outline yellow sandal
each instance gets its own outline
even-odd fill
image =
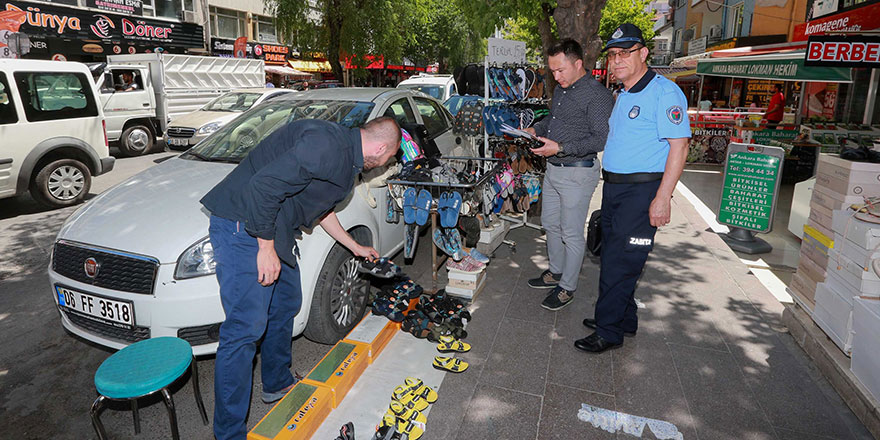
[[[428,407],[429,403],[426,399],[419,396],[411,393],[407,393],[399,397],[395,397],[394,400],[400,403],[404,406],[408,408],[414,409],[418,411],[423,411]]]
[[[436,391],[426,386],[419,378],[409,377],[405,381],[405,385],[398,386],[394,391],[392,395],[393,398],[397,399],[407,394],[418,396],[428,401],[428,403],[432,404],[437,401],[438,395]]]
[[[467,343],[463,342],[459,340],[451,339],[447,342],[442,336],[440,342],[436,348],[442,353],[455,352],[462,353],[467,352],[471,350],[471,345]]]
[[[468,363],[459,359],[448,357],[436,356],[433,361],[432,366],[436,369],[443,370],[455,373],[460,373],[465,371],[469,367]]]

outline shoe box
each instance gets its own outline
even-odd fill
[[[485,270],[479,274],[478,279],[474,288],[465,288],[453,286],[448,284],[445,289],[448,294],[457,297],[469,300],[475,299],[485,286],[486,279]]]
[[[819,160],[816,177],[816,186],[825,188],[841,196],[880,194],[880,164],[874,164],[863,162],[856,162],[842,159],[835,155],[821,154]]]
[[[874,249],[880,246],[880,224],[867,222],[854,217],[854,212],[850,210],[837,210],[833,212],[833,221],[832,228],[840,234],[845,234],[846,240],[854,243],[864,249]]]
[[[789,290],[797,297],[802,300],[802,306],[808,310],[814,310],[816,285],[825,281],[829,250],[833,247],[833,241],[826,236],[816,228],[805,224],[803,239],[801,244],[799,261],[797,270],[791,281]]]
[[[306,440],[311,438],[332,410],[332,402],[331,391],[324,387],[300,382],[261,419],[247,435],[247,440]]]
[[[486,271],[484,269],[477,273],[465,272],[453,269],[448,269],[448,282],[447,287],[450,287],[475,290],[482,282],[486,275]]]
[[[880,352],[877,348],[876,342],[880,336],[880,301],[862,298],[855,298],[853,306],[852,329],[853,333],[851,370],[856,377],[876,399],[880,398]]]
[[[492,255],[497,248],[502,244],[510,228],[510,223],[504,220],[498,219],[491,223],[492,229],[481,229],[479,241],[477,245],[477,250],[485,255]]]
[[[820,185],[815,185],[813,191],[811,198],[811,206],[816,205],[832,210],[838,210],[844,208],[842,207],[858,203],[863,203],[863,195],[852,195],[848,196],[836,193],[827,188]]]
[[[849,356],[852,348],[852,320],[853,298],[850,294],[836,290],[832,283],[826,282],[818,284],[815,293],[815,308],[812,315],[814,321],[844,353]]]
[[[836,250],[832,250],[829,259],[829,264],[827,270],[836,278],[861,296],[880,298],[880,278],[870,266],[865,266],[863,261],[857,262]]]
[[[809,278],[815,284],[817,284],[825,281],[826,277],[826,266],[821,266],[810,258],[806,257],[807,258],[800,258],[798,264],[797,273],[801,274]]]
[[[810,202],[810,213],[808,217],[809,224],[821,232],[826,236],[831,237],[832,235],[832,216],[833,210],[827,208],[814,202]]]
[[[810,259],[821,267],[827,267],[829,250],[834,246],[833,240],[815,228],[809,225],[805,225],[803,239],[802,238],[800,253],[801,257],[805,256]]]

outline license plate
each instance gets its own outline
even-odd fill
[[[72,290],[61,286],[55,286],[56,293],[59,305],[82,316],[92,319],[112,323],[125,325],[130,327],[134,325],[134,320],[133,305],[129,302],[113,300]]]
[[[169,145],[180,146],[188,146],[189,144],[189,139],[187,138],[168,138],[168,140],[167,141]]]

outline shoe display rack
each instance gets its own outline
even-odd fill
[[[430,201],[421,206],[415,207],[416,211],[422,210],[421,219],[427,214],[431,225],[430,238],[434,236],[442,222],[440,216],[446,209],[441,201],[445,199],[444,193],[455,192],[461,196],[461,204],[456,207],[458,216],[473,217],[485,212],[483,196],[486,186],[496,180],[496,176],[503,171],[503,159],[475,157],[450,156],[438,158],[442,169],[469,169],[478,174],[473,180],[464,182],[443,182],[412,180],[392,178],[386,181],[389,191],[392,196],[389,200],[401,200],[399,196],[411,188],[421,194],[423,190],[430,195]],[[437,290],[438,271],[448,256],[444,253],[438,254],[438,247],[432,238],[431,243],[432,292]],[[390,219],[392,215],[391,210],[396,211],[396,217],[406,217],[406,202],[400,203],[392,202],[388,206]],[[418,235],[418,231],[425,222],[407,223],[407,234]],[[413,238],[411,247],[415,248],[415,239]],[[409,236],[404,240],[410,240]]]

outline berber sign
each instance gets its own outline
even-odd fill
[[[875,36],[858,35],[854,36],[817,36],[809,38],[805,58],[804,64],[808,66],[862,67],[880,67],[880,37]]]

